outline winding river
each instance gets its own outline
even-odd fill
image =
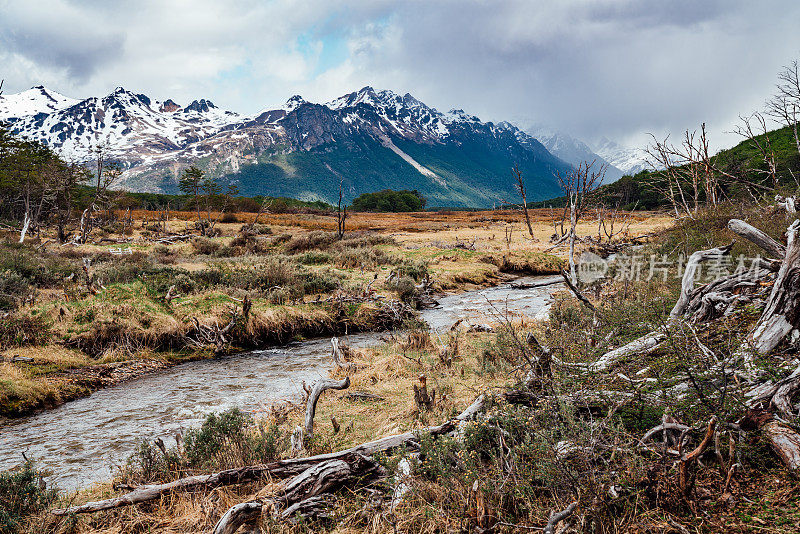
[[[326,375],[331,367],[329,338],[292,343],[279,347],[242,353],[216,360],[206,360],[186,363],[98,391],[89,396],[0,427],[0,471],[21,465],[23,452],[49,473],[48,483],[67,490],[74,490],[111,477],[114,467],[124,461],[142,438],[170,437],[180,430],[197,425],[209,413],[237,407],[247,411],[257,411],[278,400],[299,397],[302,381],[310,383]],[[440,299],[440,307],[423,311],[422,318],[435,330],[447,328],[460,318],[477,323],[490,321],[501,312],[532,317],[547,310],[550,300],[551,286],[522,290],[503,284],[496,287],[449,295]],[[345,341],[352,346],[363,347],[378,344],[380,333],[349,335]]]

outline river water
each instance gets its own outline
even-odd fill
[[[23,452],[51,475],[47,477],[48,483],[67,490],[74,490],[111,477],[114,467],[124,462],[142,438],[171,438],[177,432],[199,424],[207,414],[237,407],[245,411],[257,411],[279,400],[299,397],[303,380],[308,384],[326,375],[331,366],[329,338],[292,343],[279,347],[242,353],[219,359],[185,363],[98,391],[87,397],[66,403],[54,409],[21,419],[0,428],[0,471],[21,465]],[[435,330],[447,329],[459,318],[475,323],[490,322],[503,313],[533,317],[548,309],[552,287],[518,290],[507,283],[495,287],[448,295],[440,299],[440,307],[422,311],[422,318]],[[379,344],[380,333],[348,335],[343,341],[355,348]]]

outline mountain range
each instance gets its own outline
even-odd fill
[[[39,85],[21,93],[0,96],[0,118],[18,135],[44,142],[68,160],[91,161],[93,148],[101,143],[108,158],[118,161],[124,170],[119,187],[134,191],[175,192],[181,171],[190,165],[200,166],[209,174],[236,185],[243,195],[289,196],[306,200],[335,201],[341,181],[347,201],[360,194],[385,189],[418,189],[433,206],[486,207],[518,200],[511,169],[516,165],[524,176],[529,202],[560,195],[556,173],[567,171],[575,162],[552,137],[541,140],[507,122],[484,122],[460,109],[442,113],[412,97],[366,87],[321,105],[293,95],[281,108],[264,110],[250,117],[220,109],[207,99],[195,100],[184,107],[170,99],[161,101],[119,87],[107,96],[75,100]]]

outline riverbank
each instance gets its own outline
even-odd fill
[[[534,226],[541,239],[525,235],[519,212],[396,214],[352,214],[352,230],[341,240],[327,230],[335,221],[328,215],[267,214],[266,223],[248,227],[254,214],[237,214],[238,221],[218,224],[216,237],[181,238],[191,213],[173,212],[173,219],[155,228],[134,218],[133,229],[120,238],[99,230],[93,243],[61,247],[44,237],[38,245],[0,244],[0,264],[14,308],[0,325],[0,417],[17,417],[54,406],[149,371],[182,362],[314,336],[393,328],[403,321],[393,300],[414,306],[422,280],[429,280],[431,291],[455,292],[496,285],[512,276],[556,273],[564,266],[563,250],[548,251],[545,236],[549,223]],[[661,219],[640,215],[641,233]],[[232,324],[222,343],[216,333]],[[245,319],[243,303],[246,297],[251,304]]]

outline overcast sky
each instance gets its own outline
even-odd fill
[[[679,135],[680,131],[707,122],[718,147],[736,141],[730,132],[738,116],[759,109],[772,90],[780,67],[800,56],[800,3],[796,0],[548,0],[425,0],[415,1],[271,0],[113,1],[107,0],[0,0],[0,72],[7,94],[41,84],[73,97],[102,96],[119,86],[160,99],[172,98],[183,105],[196,98],[209,98],[221,107],[244,113],[277,107],[295,93],[320,103],[367,85],[410,94],[439,109],[461,108],[484,119],[543,123],[590,141],[602,135],[634,146],[646,142],[646,133]]]

